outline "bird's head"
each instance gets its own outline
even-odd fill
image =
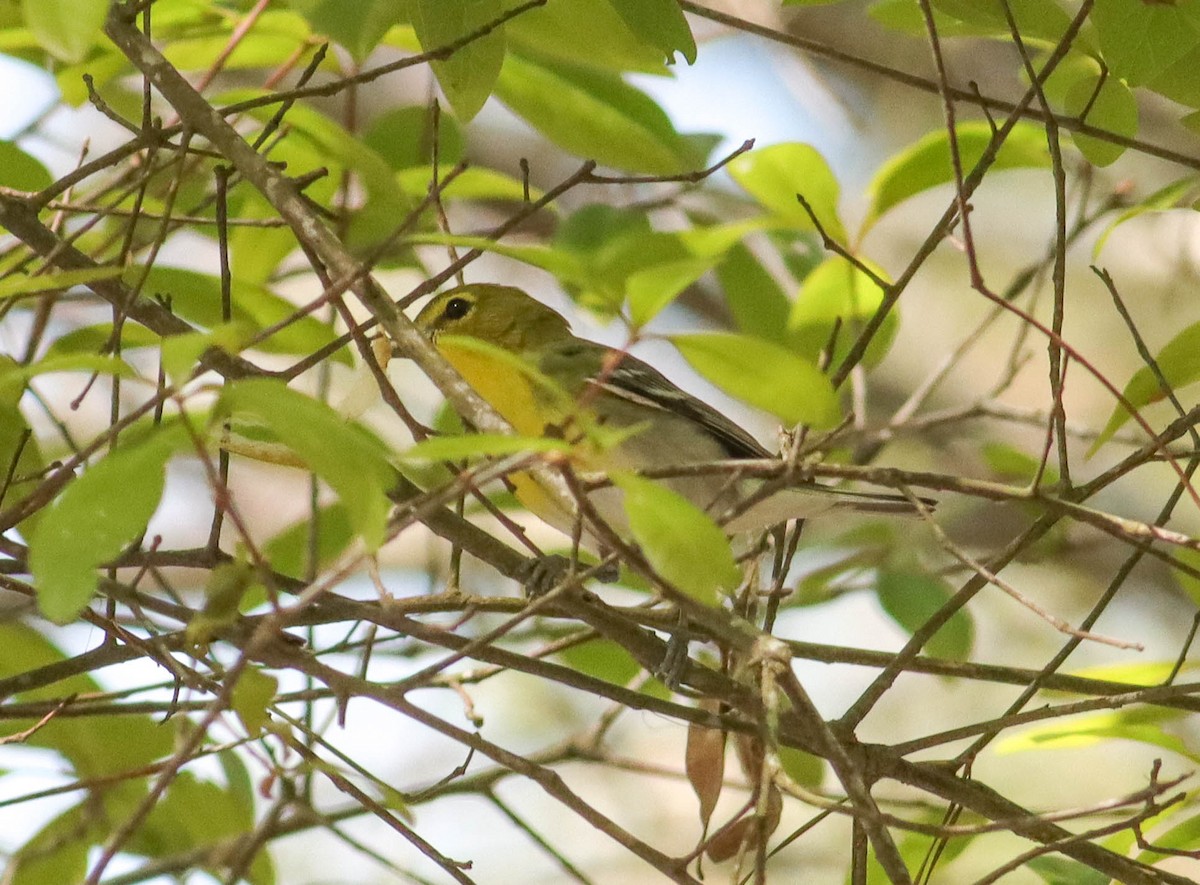
[[[420,311],[415,320],[415,325],[435,342],[440,335],[453,335],[477,338],[515,353],[522,353],[571,335],[569,324],[563,316],[515,287],[492,284],[468,284],[438,294]]]

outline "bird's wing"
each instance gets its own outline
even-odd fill
[[[605,375],[603,368],[606,358],[614,350],[579,338],[559,344],[542,359],[542,370],[552,377],[556,375],[554,364],[585,363],[592,367],[590,384],[599,386],[604,393],[618,397],[645,408],[664,411],[693,422],[718,443],[730,458],[768,458],[773,456],[757,440],[727,417],[677,386],[661,373],[643,361],[628,354],[623,355],[615,367]]]

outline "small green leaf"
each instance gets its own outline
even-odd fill
[[[807,752],[792,747],[781,745],[778,750],[780,761],[786,774],[795,782],[811,789],[818,789],[822,784],[826,768],[823,760],[819,757]]]
[[[49,186],[53,179],[42,163],[24,151],[13,142],[0,140],[0,186],[31,192],[39,191]]]
[[[934,187],[952,182],[954,175],[947,133],[942,129],[929,134],[891,158],[879,169],[869,187],[871,206],[862,226],[865,232],[888,210],[912,196]],[[1044,130],[1031,124],[1019,124],[1012,129],[991,166],[991,170],[1028,167],[1035,168],[1049,167],[1050,161]],[[958,147],[964,174],[968,174],[981,159],[992,138],[992,130],[986,122],[970,122],[959,125],[957,132]]]
[[[617,685],[627,685],[642,669],[625,648],[610,640],[595,640],[565,648],[561,654],[569,666],[580,672]]]
[[[191,645],[202,646],[210,643],[219,630],[232,626],[237,620],[243,599],[256,580],[255,568],[245,561],[235,560],[221,563],[209,573],[205,586],[205,602],[202,611],[193,616],[185,630],[186,639]]]
[[[288,0],[289,4],[303,15],[316,31],[326,35],[346,48],[357,61],[362,62],[377,45],[389,28],[404,19],[407,8],[406,0],[357,0],[353,3],[347,3],[342,0]]]
[[[1080,117],[1089,124],[1112,133],[1129,137],[1135,136],[1138,129],[1138,110],[1136,100],[1128,86],[1116,77],[1110,75],[1106,77],[1090,76],[1076,81],[1068,90],[1064,100],[1065,109],[1069,114]],[[1125,152],[1124,146],[1078,133],[1072,133],[1073,141],[1085,158],[1096,166],[1108,166]]]
[[[1194,323],[1181,331],[1154,357],[1164,380],[1175,393],[1200,379],[1200,323]],[[1165,399],[1166,394],[1156,375],[1148,366],[1144,366],[1134,374],[1122,392],[1127,402],[1135,409]],[[1088,451],[1089,458],[1132,417],[1123,404],[1118,403],[1102,431]]]
[[[1200,814],[1189,818],[1160,834],[1154,835],[1151,841],[1155,848],[1183,850],[1189,852],[1194,851],[1196,845],[1200,844]],[[1152,864],[1172,856],[1168,851],[1158,851],[1151,848],[1141,852],[1136,858],[1140,863]]]
[[[458,117],[465,123],[476,115],[492,92],[504,62],[506,45],[503,26],[499,26],[459,48],[447,60],[433,61],[432,66],[442,89]],[[430,52],[452,44],[496,21],[503,15],[501,0],[412,0],[410,10],[413,26],[424,51]]]
[[[373,119],[363,136],[364,143],[378,154],[396,171],[418,166],[428,167],[433,161],[433,116],[425,106],[406,106],[392,109]],[[447,171],[463,157],[464,143],[461,127],[453,117],[442,115],[438,122],[437,160]]]
[[[671,61],[676,51],[680,52],[689,64],[694,64],[697,56],[696,44],[682,10],[675,0],[608,0],[631,30],[646,42],[658,48]]]
[[[839,242],[845,242],[846,234],[838,213],[840,190],[834,174],[821,154],[812,146],[799,143],[784,143],[761,148],[738,156],[728,164],[728,172],[759,204],[785,222],[802,229],[813,229],[811,217],[798,200],[797,195],[803,196],[827,234]]]
[[[693,333],[670,336],[671,340],[691,366],[703,376],[734,397],[776,415],[787,425],[805,424],[820,428],[832,427],[842,418],[837,396],[828,379],[816,366],[777,344],[750,336],[730,333]]]
[[[648,95],[622,81],[619,75],[551,60],[528,58],[509,52],[496,85],[496,96],[519,116],[560,147],[579,156],[590,158],[608,166],[660,175],[681,173],[704,163],[678,133],[666,114]]]
[[[1037,459],[1006,443],[992,442],[984,444],[982,451],[985,461],[992,472],[1004,479],[1029,483],[1038,473],[1040,463]],[[1051,465],[1046,465],[1042,473],[1042,482],[1048,485],[1057,484],[1059,477],[1058,470]]]
[[[33,276],[13,275],[0,281],[0,299],[51,291],[59,291],[101,280],[110,279],[121,276],[125,271],[121,267],[98,267],[84,269],[59,271]]]
[[[657,483],[631,474],[613,473],[609,478],[624,492],[624,506],[633,535],[651,565],[663,578],[697,600],[708,605],[717,605],[719,589],[732,590],[740,582],[741,576],[726,536],[710,517],[684,497]]]
[[[552,438],[480,433],[457,436],[445,436],[431,437],[416,444],[398,455],[398,459],[404,461],[452,461],[491,456],[499,456],[529,452],[565,452],[570,450],[570,444],[564,440]]]
[[[840,323],[830,365],[838,365],[848,354],[862,327],[876,312],[883,301],[885,292],[870,276],[844,258],[834,256],[824,261],[809,273],[792,305],[787,324],[787,333],[792,350],[815,362],[829,344],[835,325]],[[867,348],[862,362],[869,368],[882,361],[893,341],[899,322],[898,315],[894,309],[884,319]],[[881,269],[872,267],[877,276],[887,280]]]
[[[1097,33],[1101,51],[1111,74],[1135,86],[1147,83],[1181,60],[1193,49],[1200,45],[1200,18],[1194,3],[1152,3],[1141,0],[1097,0],[1090,16]]]
[[[1200,176],[1186,176],[1164,187],[1120,213],[1104,230],[1098,238],[1092,252],[1093,261],[1098,258],[1112,232],[1119,226],[1132,219],[1149,212],[1160,212],[1191,205],[1194,201],[1197,186],[1200,182]],[[1195,117],[1200,121],[1200,114],[1196,114]]]
[[[304,580],[329,564],[344,551],[352,540],[354,534],[346,508],[339,501],[328,506],[320,508],[314,516],[300,521],[281,532],[263,545],[262,552],[274,571]],[[309,561],[314,552],[318,561],[314,564]],[[315,545],[313,538],[314,530],[316,534]]]
[[[631,273],[627,280],[627,292],[631,321],[635,327],[644,326],[689,286],[695,282],[711,268],[714,260],[706,258],[693,258],[659,264]]]
[[[738,243],[732,247],[716,269],[716,275],[725,293],[726,303],[740,331],[781,344],[788,344],[787,323],[792,304],[783,290],[747,246]]]
[[[290,389],[280,382],[263,379],[249,379],[225,386],[220,397],[223,409],[251,414],[268,427],[338,494],[349,515],[356,532],[362,537],[369,550],[376,550],[382,544],[389,505],[386,493],[392,483],[393,470],[388,461],[388,449],[364,428],[349,424],[328,405]]]
[[[952,595],[944,581],[932,575],[912,570],[883,569],[878,573],[877,593],[881,606],[898,624],[911,633],[923,627],[936,612],[943,607]],[[960,609],[938,630],[924,648],[927,653],[936,657],[954,660],[964,660],[969,656],[973,643],[973,623],[965,610]]]
[[[231,705],[249,735],[253,737],[260,735],[269,718],[267,708],[274,700],[278,687],[278,680],[256,667],[246,667],[241,674],[233,690]]]
[[[237,354],[253,336],[254,328],[246,322],[232,322],[218,326],[209,332],[188,333],[161,339],[161,360],[163,369],[174,385],[181,386],[192,377],[203,354],[213,348],[218,348],[230,354]]]
[[[62,372],[78,372],[104,374],[125,378],[137,378],[137,373],[129,364],[118,358],[93,354],[69,354],[60,356],[47,356],[37,362],[24,366],[0,361],[0,398],[15,402],[18,395],[23,391],[31,378],[41,375]]]
[[[1066,749],[1091,746],[1104,741],[1117,739],[1134,741],[1162,748],[1195,762],[1200,761],[1200,757],[1190,749],[1184,740],[1164,728],[1164,723],[1177,721],[1184,715],[1182,711],[1159,708],[1127,708],[1122,710],[1079,716],[1062,721],[1057,720],[1029,727],[999,741],[995,747],[997,752],[1004,754],[1040,749]]]
[[[88,603],[97,588],[97,567],[120,554],[127,544],[144,531],[161,498],[165,479],[165,464],[171,455],[186,438],[180,425],[174,425],[155,432],[139,442],[131,442],[96,463],[71,483],[44,515],[30,544],[29,561],[42,611],[50,620],[62,624],[74,620]]]
[[[113,337],[113,323],[108,322],[74,329],[54,341],[45,353],[48,358],[83,353],[96,354],[108,347]],[[120,341],[122,352],[133,349],[159,346],[163,339],[159,334],[135,323],[122,323]]]
[[[1187,594],[1195,606],[1200,607],[1200,579],[1175,568],[1172,572],[1176,582]],[[1187,548],[1179,548],[1174,550],[1172,555],[1186,565],[1196,569],[1200,569],[1200,551]]]
[[[519,49],[523,54],[553,58],[565,62],[616,71],[634,71],[660,74],[665,73],[664,50],[651,45],[634,33],[610,3],[593,0],[554,0],[540,7],[528,10],[506,24],[506,35],[510,46]],[[505,0],[506,7],[510,9],[518,5],[519,0]]]
[[[72,62],[81,61],[100,36],[107,16],[110,0],[20,0],[26,25],[45,49],[63,61]]]
[[[1035,873],[1048,885],[1109,885],[1111,880],[1109,876],[1070,858],[1057,855],[1035,857],[1024,866]]]

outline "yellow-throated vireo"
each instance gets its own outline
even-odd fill
[[[579,441],[571,461],[580,472],[641,471],[731,459],[761,459],[775,457],[743,429],[705,403],[682,390],[654,368],[631,355],[573,335],[565,317],[517,288],[492,284],[468,284],[436,295],[419,313],[415,322],[463,377],[519,434],[534,437],[552,434]],[[739,512],[738,504],[747,492],[747,483],[730,483],[728,473],[664,478],[661,482],[716,518],[724,518],[728,532],[750,531],[840,508],[876,513],[914,513],[911,502],[902,496],[863,493],[832,488],[809,482],[787,487]],[[570,535],[575,519],[527,473],[510,476],[520,503],[545,521]],[[588,493],[588,502],[620,535],[628,534],[619,487],[603,486]],[[617,441],[606,444],[593,441],[613,432]],[[589,440],[588,428],[598,431]]]

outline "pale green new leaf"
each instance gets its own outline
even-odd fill
[[[1132,138],[1138,131],[1138,108],[1133,93],[1121,80],[1110,75],[1106,77],[1088,76],[1076,81],[1067,91],[1064,102],[1065,109],[1069,114],[1080,117],[1088,124],[1112,133]],[[1072,133],[1073,142],[1090,162],[1098,166],[1108,166],[1125,152],[1125,146],[1079,133]]]
[[[862,226],[865,232],[889,209],[918,193],[954,181],[954,173],[948,136],[945,130],[938,130],[927,135],[888,160],[877,172],[868,189],[872,204]],[[1049,167],[1050,161],[1044,130],[1031,124],[1019,124],[1012,129],[989,169],[994,170],[1028,167],[1036,168]],[[992,129],[985,121],[960,124],[957,130],[957,142],[964,175],[969,174],[983,156],[993,137]]]
[[[913,570],[884,568],[878,574],[877,593],[881,606],[895,621],[911,633],[920,629],[946,604],[952,594],[944,581],[934,575]],[[925,652],[935,657],[963,661],[969,656],[974,640],[974,629],[970,616],[961,608],[954,613],[924,646]]]
[[[845,242],[846,234],[838,213],[839,185],[827,162],[813,146],[800,143],[783,143],[757,149],[738,156],[727,165],[730,176],[761,205],[778,218],[800,229],[814,228],[811,217],[797,198],[798,193],[807,202],[826,233],[839,242]]]
[[[431,461],[454,461],[474,458],[525,453],[568,452],[571,445],[565,440],[547,437],[528,437],[511,435],[479,433],[456,436],[443,436],[431,437],[396,455],[399,460],[408,462]]]
[[[22,8],[26,24],[44,48],[61,60],[69,62],[79,62],[100,37],[110,4],[109,0],[22,0]]]
[[[637,328],[647,323],[713,266],[715,259],[697,258],[667,262],[636,271],[627,278],[626,285],[631,321]]]
[[[1155,355],[1155,361],[1163,378],[1175,393],[1200,379],[1200,323],[1193,323],[1182,330]],[[1125,399],[1134,410],[1164,399],[1166,394],[1156,375],[1148,366],[1144,366],[1135,373],[1122,391]],[[1119,430],[1132,417],[1123,404],[1118,403],[1105,426],[1089,450],[1089,455],[1093,454]]]
[[[71,483],[42,517],[31,541],[29,560],[40,609],[47,618],[61,624],[74,620],[88,603],[97,588],[97,567],[120,554],[126,546],[143,531],[162,498],[167,458],[187,440],[182,427],[176,425],[156,431],[138,442],[131,442],[96,463]]]
[[[819,428],[833,427],[841,420],[841,412],[838,399],[827,377],[818,370],[815,364],[772,342],[750,336],[731,333],[693,333],[669,336],[671,341],[694,369],[729,394],[776,416],[786,425],[806,424]]]
[[[498,26],[460,47],[447,59],[433,62],[432,66],[442,89],[458,117],[465,123],[476,115],[492,92],[505,57],[506,44],[503,26]],[[410,8],[413,27],[424,51],[429,52],[454,44],[500,19],[504,11],[500,0],[412,0]]]
[[[684,497],[656,482],[630,474],[614,473],[609,478],[624,492],[624,506],[633,535],[650,564],[665,579],[690,596],[707,605],[715,605],[719,600],[719,589],[731,590],[736,587],[741,577],[726,536],[710,517]]]
[[[386,493],[394,481],[386,447],[365,429],[348,423],[328,405],[297,392],[276,381],[263,379],[249,379],[225,386],[220,401],[224,410],[252,415],[264,424],[338,494],[356,531],[372,552],[383,542],[388,504]]]

